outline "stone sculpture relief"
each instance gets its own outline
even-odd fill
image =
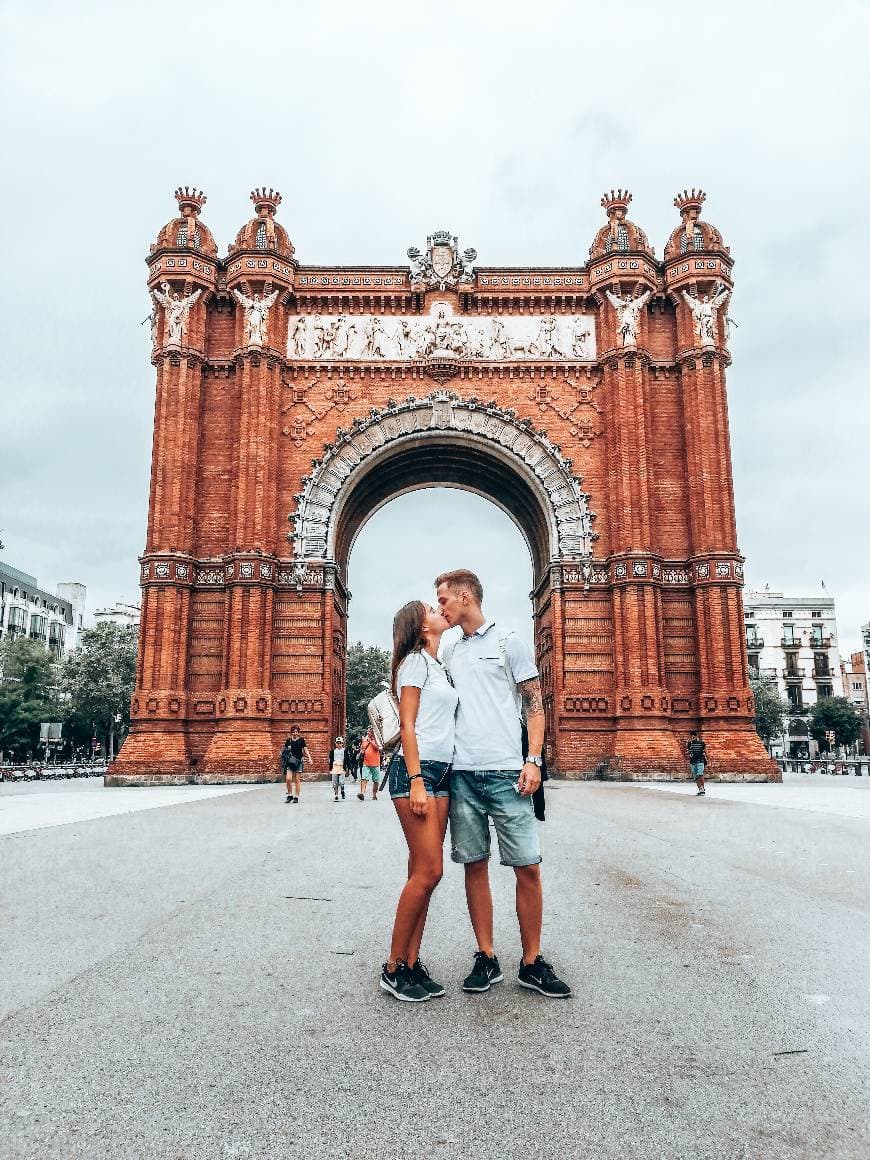
[[[415,437],[418,432],[450,431],[457,441],[495,443],[514,461],[517,472],[531,481],[537,491],[546,497],[555,536],[550,548],[553,556],[577,560],[591,556],[592,544],[598,537],[591,527],[595,516],[588,508],[589,497],[582,489],[582,480],[572,474],[572,464],[543,432],[537,431],[529,420],[520,420],[514,411],[474,399],[465,399],[447,391],[437,391],[422,399],[411,397],[401,402],[390,401],[384,410],[372,409],[367,417],[356,419],[349,430],[338,429],[335,443],[325,445],[323,457],[313,461],[311,474],[302,478],[304,490],[296,496],[297,510],[291,517],[295,531],[289,536],[297,559],[325,559],[331,546],[331,530],[338,497],[346,481],[360,464],[388,443]]]
[[[245,308],[245,345],[259,347],[264,345],[266,325],[269,312],[277,299],[278,291],[273,291],[268,297],[256,292],[252,298],[235,288],[232,292],[236,300]]]
[[[699,346],[711,346],[716,344],[716,321],[719,308],[724,304],[729,295],[729,291],[722,283],[717,281],[714,286],[712,298],[708,293],[698,297],[687,291],[682,291],[682,295],[692,314],[695,337]]]
[[[190,310],[201,294],[202,290],[198,289],[183,299],[178,292],[172,292],[168,282],[164,281],[160,283],[160,290],[153,291],[155,299],[163,306],[165,311],[166,327],[164,338],[165,345],[181,345],[185,328],[189,317]]]
[[[437,288],[443,290],[460,282],[474,282],[473,262],[477,259],[477,250],[468,247],[460,256],[458,246],[458,238],[445,230],[435,232],[427,238],[427,247],[425,253],[415,246],[408,248],[407,255],[412,263],[410,278],[411,286],[417,288]]]
[[[298,360],[396,361],[445,357],[453,359],[567,361],[595,359],[594,317],[589,314],[535,316],[531,315],[470,316],[454,314],[450,303],[436,303],[431,315],[384,316],[378,315],[302,315],[289,327],[288,358]]]
[[[636,297],[620,297],[618,284],[614,284],[613,290],[605,290],[606,297],[616,311],[617,317],[617,331],[619,335],[621,347],[635,347],[637,343],[637,333],[640,315],[641,311],[651,296],[651,291],[648,290]]]

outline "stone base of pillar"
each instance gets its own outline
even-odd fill
[[[269,726],[258,726],[246,721],[229,721],[221,723],[211,738],[198,774],[203,783],[213,784],[256,781],[269,782],[281,779],[280,762],[280,744],[273,736]]]
[[[171,784],[187,784],[191,770],[191,757],[185,733],[177,729],[173,729],[138,732],[135,722],[131,732],[126,738],[113,763],[109,766],[104,780],[106,785]],[[142,778],[155,780],[138,780]]]

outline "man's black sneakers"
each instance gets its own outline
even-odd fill
[[[421,1002],[428,1001],[431,997],[429,991],[419,983],[415,982],[407,965],[402,960],[397,960],[394,973],[389,972],[387,963],[383,965],[380,981],[380,988],[389,993],[398,1000],[408,1002]]]
[[[445,995],[445,990],[443,986],[431,978],[428,970],[422,962],[418,959],[416,963],[408,968],[411,977],[413,982],[423,987],[431,997],[441,997]]]
[[[548,997],[570,997],[571,993],[570,986],[558,978],[553,969],[552,965],[547,963],[540,954],[531,965],[526,965],[521,961],[518,974],[518,982],[521,986],[535,990]]]
[[[503,975],[497,957],[490,956],[479,950],[475,955],[475,962],[471,973],[465,978],[462,989],[467,992],[484,992],[489,990],[492,984],[503,981]]]

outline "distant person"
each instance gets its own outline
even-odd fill
[[[438,575],[435,582],[439,606],[449,625],[461,627],[463,635],[444,650],[444,661],[459,697],[451,783],[450,822],[453,861],[464,865],[466,896],[470,920],[478,945],[472,970],[462,985],[466,992],[484,992],[504,978],[493,944],[493,909],[488,866],[491,846],[490,819],[496,831],[501,863],[512,868],[516,879],[516,906],[523,952],[516,977],[519,985],[548,997],[569,997],[572,991],[541,954],[543,900],[540,868],[541,852],[531,795],[540,787],[545,722],[539,673],[529,648],[516,634],[502,630],[482,612],[483,588],[476,574],[464,569]],[[521,710],[525,712],[528,737],[527,755],[523,756]]]
[[[377,800],[379,782],[381,771],[381,752],[374,735],[373,730],[370,726],[360,745],[361,768],[360,777],[360,790],[357,795],[360,801],[365,799],[366,783],[370,780],[372,787],[372,800]]]
[[[335,738],[335,742],[329,758],[333,792],[335,801],[339,802],[339,791],[342,799],[346,797],[344,783],[345,769],[344,765],[346,752],[345,747],[344,737],[340,735]]]
[[[697,788],[697,796],[705,796],[705,771],[708,760],[705,742],[701,740],[696,730],[692,730],[688,741],[686,745],[686,749],[692,775],[695,780]]]
[[[398,701],[401,743],[389,763],[389,792],[408,845],[408,877],[398,901],[388,959],[383,966],[379,987],[402,1002],[421,1002],[444,995],[444,986],[432,979],[419,954],[431,896],[443,875],[443,847],[449,811],[450,764],[453,752],[457,696],[437,655],[440,639],[448,624],[440,611],[420,601],[411,601],[397,612],[393,622],[393,650],[391,668],[391,688]]]
[[[286,787],[286,795],[285,803],[298,803],[301,785],[301,775],[304,769],[304,762],[312,760],[305,740],[298,725],[293,725],[281,753],[281,766],[284,774]]]

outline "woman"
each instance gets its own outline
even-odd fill
[[[329,761],[334,799],[338,803],[340,790],[342,800],[345,799],[344,779],[346,774],[346,753],[344,737],[340,735],[335,738],[334,748],[330,751]]]
[[[285,778],[287,795],[285,803],[298,803],[301,784],[301,775],[304,768],[304,761],[310,761],[310,755],[305,738],[301,734],[299,725],[293,725],[281,753],[281,763]]]
[[[412,601],[397,612],[393,626],[392,689],[399,702],[401,745],[392,758],[389,769],[390,793],[409,847],[409,876],[398,902],[389,957],[382,970],[380,987],[402,1001],[419,1002],[443,995],[445,989],[431,978],[418,956],[432,892],[443,875],[443,846],[449,810],[449,777],[452,758],[458,697],[436,655],[442,634],[449,626],[440,611],[422,602]]]

